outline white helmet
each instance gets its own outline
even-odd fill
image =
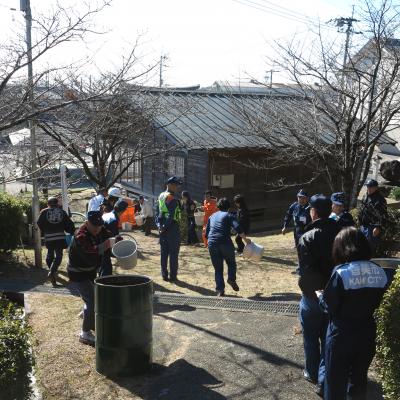
[[[111,187],[108,191],[108,196],[117,197],[122,197],[120,189],[116,187]]]

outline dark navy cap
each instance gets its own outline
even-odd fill
[[[167,180],[167,184],[173,184],[182,185],[183,183],[183,181],[179,178],[175,176],[172,177],[171,177]]]
[[[376,180],[372,179],[368,179],[365,184],[365,186],[370,187],[378,187],[378,182]]]
[[[328,213],[331,211],[332,203],[330,199],[322,194],[316,194],[311,197],[309,202],[311,207],[317,209],[315,210],[319,213],[318,214]]]
[[[53,196],[51,197],[49,197],[47,201],[47,204],[50,205],[58,205],[58,198]]]
[[[342,192],[336,192],[331,195],[331,200],[333,204],[340,205],[344,205],[345,199],[344,193]]]
[[[88,221],[94,225],[98,226],[102,226],[104,223],[103,219],[102,218],[102,212],[93,210],[88,212]]]
[[[114,210],[117,212],[121,212],[125,211],[128,207],[128,203],[124,200],[121,199],[117,201],[114,206]]]
[[[297,193],[297,197],[308,197],[308,193],[303,189],[299,189],[301,190]]]

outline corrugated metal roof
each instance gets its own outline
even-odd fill
[[[321,145],[333,144],[338,141],[334,127],[327,117],[317,113],[310,103],[300,96],[289,95],[276,91],[266,95],[242,93],[213,92],[209,90],[151,90],[146,95],[158,97],[161,113],[156,119],[156,124],[164,129],[178,143],[189,149],[269,148],[275,146],[292,145],[300,140],[314,142],[317,135]],[[273,134],[266,138],[249,131],[250,125],[246,119],[253,121],[261,131],[271,130]],[[380,143],[396,143],[385,135],[381,138]],[[293,128],[297,128],[301,126],[300,138],[296,138],[293,132]],[[279,127],[276,123],[277,115],[283,121]]]

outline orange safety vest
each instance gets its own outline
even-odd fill
[[[122,223],[127,222],[132,223],[130,224],[136,225],[135,214],[135,207],[133,203],[133,200],[129,198],[123,198],[123,200],[127,202],[128,206],[126,210],[120,215],[119,220],[118,227],[120,228],[122,227]]]

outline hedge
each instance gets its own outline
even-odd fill
[[[6,299],[0,299],[0,388],[1,398],[8,399],[24,399],[28,398],[31,391],[30,380],[29,375],[32,370],[33,364],[33,359],[29,343],[29,329],[25,324],[22,315],[22,311]]]
[[[385,400],[400,400],[400,270],[398,270],[391,285],[385,294],[380,306],[376,313],[377,327],[377,354],[378,366],[385,398]]]
[[[20,242],[20,237],[23,227],[23,218],[24,204],[21,200],[6,193],[0,193],[0,251],[9,251],[15,249]]]

